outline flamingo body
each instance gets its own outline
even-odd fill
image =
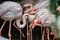
[[[21,5],[15,2],[9,1],[5,1],[7,2],[3,2],[0,6],[0,15],[2,19],[11,20],[16,19],[22,16],[22,9]]]

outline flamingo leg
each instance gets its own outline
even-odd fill
[[[45,28],[44,26],[44,30],[42,36],[42,40],[44,40]]]
[[[29,40],[28,33],[28,23],[27,26],[27,40]]]
[[[11,40],[11,20],[9,23],[9,30],[8,34],[9,40]]]
[[[49,35],[49,28],[48,26],[46,32],[47,30],[47,39],[50,40]]]
[[[13,25],[16,29],[20,31],[18,27],[15,25],[16,21],[14,21]]]
[[[27,23],[27,40],[29,40],[29,38],[28,33],[29,35],[28,28],[28,22]],[[27,20],[28,21],[28,17]]]
[[[31,40],[33,40],[32,37],[32,27],[31,30]]]
[[[19,31],[21,30],[15,25],[16,20],[13,24],[14,27]],[[20,32],[24,38],[25,38],[24,33],[22,32]]]
[[[31,28],[29,29],[30,33],[31,37],[30,35],[30,40],[33,40],[32,33],[32,24],[33,26],[32,22],[29,26]]]
[[[25,36],[23,32],[21,32],[22,35],[25,39]]]
[[[22,40],[21,31],[21,27],[20,30],[20,40]]]
[[[0,35],[1,37],[1,32],[6,22],[7,21],[4,21],[0,29]]]

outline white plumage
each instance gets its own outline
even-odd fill
[[[47,9],[45,8],[41,8],[43,9],[39,9],[41,10],[36,13],[36,16],[37,14],[36,19],[39,19],[42,23],[44,26],[50,26],[51,22],[53,22],[54,18],[54,15],[50,13],[51,12]]]
[[[12,20],[16,19],[16,20],[21,18],[22,16],[22,9],[21,5],[15,2],[10,1],[6,1],[1,4],[0,5],[0,19],[1,17],[4,21],[0,29],[0,34],[1,36],[1,32],[7,20],[8,22],[9,20],[9,29],[8,34],[9,40],[11,40],[11,24]],[[14,25],[14,27],[18,29],[18,27],[15,27]]]
[[[48,3],[50,2],[46,0],[46,1],[44,1],[43,3],[40,4],[40,2],[36,4],[36,5],[33,7],[33,5],[30,4],[28,4],[24,6],[31,6],[30,9],[25,10],[25,12],[27,12],[30,11],[31,9],[33,9],[33,8],[37,10],[36,12],[32,12],[35,13],[34,15],[28,15],[29,13],[25,15],[22,15],[25,16],[24,19],[26,19],[25,17],[26,17],[26,15],[28,15],[29,16],[28,18],[29,18],[29,20],[30,22],[33,22],[35,18],[38,19],[38,16],[41,17],[42,15],[41,14],[43,14],[43,15],[48,13],[48,11],[46,11],[47,9],[45,9],[48,6],[50,5]],[[26,23],[25,20],[23,20],[23,24],[22,25],[20,24],[20,20],[16,21],[17,26],[19,26],[20,28],[25,28],[23,27],[24,26],[26,25]],[[44,18],[41,19],[44,20]],[[36,13],[36,12],[38,12]],[[42,13],[42,12],[44,12]],[[45,4],[46,4],[46,5]],[[47,5],[48,4],[48,5]],[[45,6],[44,5],[45,5]],[[37,15],[37,16],[36,16]],[[46,15],[45,15],[46,16]],[[44,16],[43,16],[44,17]],[[25,23],[24,22],[25,22]],[[19,24],[19,25],[18,25]]]
[[[7,2],[3,2],[0,6],[0,15],[2,19],[11,20],[16,19],[22,16],[22,9],[21,5],[15,2],[9,1],[5,1]]]

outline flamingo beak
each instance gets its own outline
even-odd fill
[[[35,22],[33,23],[37,24],[41,24],[41,21],[38,19],[37,19],[33,21]]]
[[[36,13],[36,9],[32,8],[34,9],[32,9],[27,13],[32,14]]]
[[[34,27],[35,29],[35,24],[41,24],[41,21],[37,19],[35,19],[33,23],[31,23],[29,27],[33,29]]]
[[[32,28],[36,27],[34,25],[34,23],[31,23],[29,27],[30,28],[34,29]]]

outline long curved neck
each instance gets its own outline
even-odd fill
[[[26,24],[26,20],[29,15],[30,14],[24,14],[23,17],[23,24],[20,23],[21,20],[20,19],[16,21],[17,26],[20,28],[24,28]]]
[[[29,12],[33,7],[33,5],[31,4],[25,4],[24,7],[29,7],[30,5],[30,8],[25,10],[25,12]]]

